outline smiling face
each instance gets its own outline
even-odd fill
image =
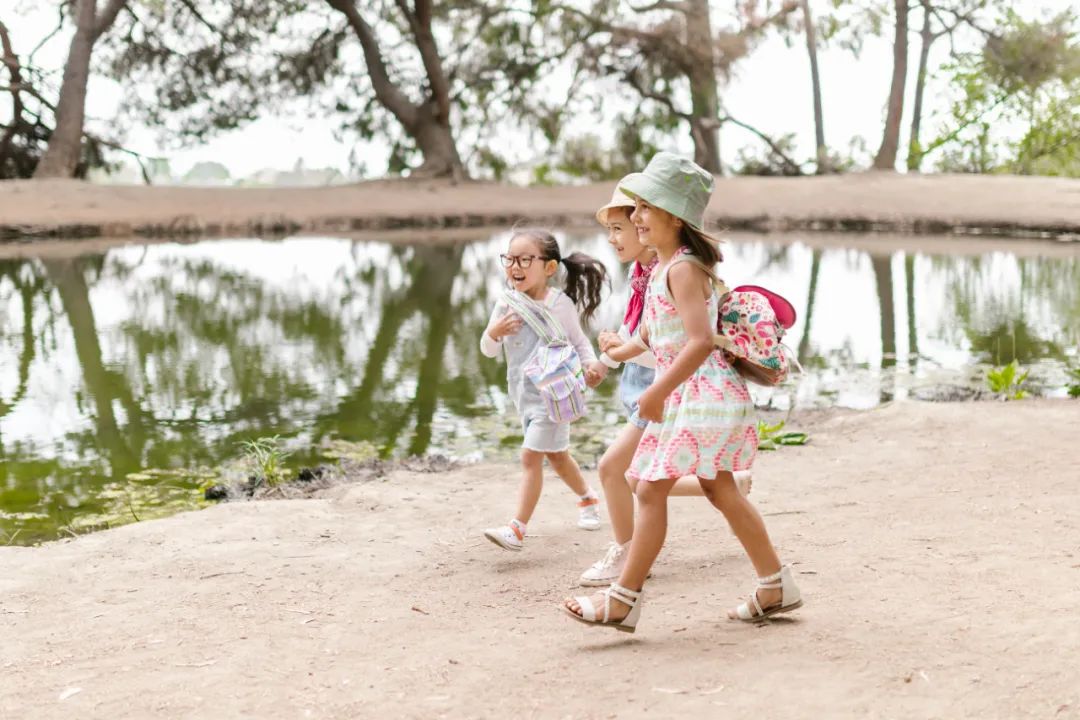
[[[679,236],[682,225],[682,221],[666,211],[651,205],[638,197],[636,201],[636,208],[630,217],[636,228],[641,243],[662,252],[666,250],[672,251],[678,247],[680,243]]]
[[[511,239],[506,255],[519,261],[504,269],[508,281],[513,288],[539,300],[546,291],[547,281],[556,271],[557,263],[553,260],[546,260],[541,256],[542,250],[536,240],[526,235],[518,235]],[[531,258],[528,268],[523,268],[520,261]]]
[[[627,212],[631,208],[612,208],[607,211],[605,225],[608,230],[608,242],[616,252],[618,259],[621,263],[628,263],[636,260],[643,263],[647,262],[652,253],[651,249],[644,245],[640,240],[636,229],[630,220]]]

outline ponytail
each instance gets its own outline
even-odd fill
[[[582,320],[587,322],[594,314],[600,305],[602,288],[607,280],[607,271],[601,262],[583,252],[575,252],[561,260],[567,271],[567,276],[565,292],[580,309]]]
[[[600,305],[602,288],[608,281],[607,270],[601,262],[583,252],[574,252],[563,258],[556,238],[547,231],[534,228],[515,228],[513,232],[514,237],[525,236],[536,242],[540,255],[545,261],[554,260],[564,266],[566,271],[566,282],[564,290],[573,303],[578,307],[582,320],[588,322]]]

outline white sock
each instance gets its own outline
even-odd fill
[[[599,499],[599,497],[595,491],[591,488],[588,488],[586,493],[580,496],[581,501],[582,500]]]

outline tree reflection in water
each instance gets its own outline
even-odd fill
[[[320,462],[319,444],[334,437],[370,443],[379,455],[488,451],[516,431],[513,417],[500,415],[506,404],[503,365],[480,356],[478,341],[502,278],[495,256],[503,243],[398,245],[322,240],[294,240],[283,242],[225,242],[121,248],[85,257],[0,260],[0,544],[18,532],[17,543],[55,537],[59,527],[81,517],[110,522],[126,517],[133,497],[141,518],[196,503],[195,482],[178,479],[147,486],[127,481],[128,474],[148,468],[197,468],[235,457],[241,440],[279,434],[296,444],[295,463]],[[894,398],[893,373],[942,364],[953,352],[969,362],[1075,362],[1080,331],[1080,261],[1014,257],[1000,253],[971,258],[905,254],[901,257],[750,241],[726,247],[725,277],[733,282],[759,281],[795,297],[791,288],[806,288],[797,353],[820,392],[812,402],[834,402],[823,377],[872,378],[872,402]],[[590,419],[574,432],[576,444],[621,422],[611,383],[604,383]],[[577,248],[603,256],[603,239],[573,240]],[[622,316],[614,302],[601,326],[612,325]],[[617,291],[625,291],[622,273],[611,266]],[[898,331],[897,308],[906,319]],[[893,305],[898,287],[905,298]],[[852,309],[864,314],[853,324]]]

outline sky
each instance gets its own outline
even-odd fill
[[[125,138],[126,146],[146,155],[168,157],[174,175],[181,176],[199,161],[223,162],[234,177],[244,177],[264,169],[290,170],[300,161],[306,168],[331,167],[347,173],[351,145],[334,139],[337,122],[334,118],[266,116],[251,124],[193,147],[165,151],[155,130],[145,127],[133,127]],[[795,42],[789,48],[780,37],[770,37],[735,68],[735,75],[722,90],[723,103],[733,116],[774,136],[796,132],[797,158],[813,156],[814,132],[808,58],[804,42]],[[819,53],[827,145],[845,154],[853,138],[862,137],[871,155],[878,147],[891,74],[891,39],[870,37],[858,59],[845,49],[823,48]],[[16,13],[5,17],[17,53],[25,54],[56,25],[53,5],[25,0],[3,0],[15,3]],[[122,101],[122,89],[109,79],[93,77],[88,94],[87,110],[91,126],[106,127]],[[760,147],[760,141],[742,129],[728,125],[720,139],[724,163],[732,163],[741,147]],[[39,65],[62,69],[71,33],[61,33],[38,52]],[[378,143],[356,146],[357,154],[374,174],[385,168],[386,148]],[[1031,0],[1020,4],[1025,15],[1034,16],[1068,9],[1071,0]],[[909,109],[917,60],[917,40],[913,31],[910,50]],[[944,96],[932,88],[927,94],[928,110],[945,110]],[[569,127],[571,133],[595,131],[595,118],[583,117]],[[935,48],[932,67],[946,55],[947,43],[941,40]],[[690,152],[689,136],[678,138],[679,150]],[[829,5],[829,0],[818,0],[810,5]],[[0,118],[9,110],[0,106]]]

